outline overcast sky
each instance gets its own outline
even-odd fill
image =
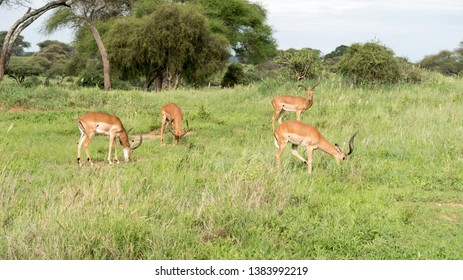
[[[421,60],[425,55],[435,54],[442,50],[455,50],[463,40],[463,0],[308,0],[260,0],[256,2],[263,5],[268,12],[268,22],[275,31],[274,36],[277,41],[279,49],[300,48],[307,47],[319,49],[325,54],[332,51],[341,44],[348,45],[358,42],[378,41],[395,51],[395,55],[407,57],[414,62]],[[30,51],[37,51],[36,44],[47,39],[56,39],[67,43],[72,41],[72,31],[68,30],[61,31],[50,36],[42,35],[39,30],[44,18],[27,28],[22,34],[26,40],[32,44]],[[15,10],[0,6],[0,30],[7,30],[20,17],[25,13],[25,8]],[[32,3],[39,3],[44,1],[38,0],[33,0]]]

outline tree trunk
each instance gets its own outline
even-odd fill
[[[154,81],[155,80],[155,76],[151,74],[146,74],[145,77],[146,77],[144,85],[144,91],[147,92]]]
[[[101,37],[92,20],[87,20],[87,22],[94,38],[99,50],[102,59],[104,76],[104,86],[105,90],[111,90],[110,71],[110,65],[108,57],[108,54]]]
[[[11,54],[11,50],[15,41],[22,31],[32,23],[38,18],[46,12],[50,10],[66,4],[66,0],[57,0],[47,4],[40,8],[33,10],[29,8],[25,14],[21,18],[15,22],[6,35],[0,55],[0,83],[5,75],[6,68]]]
[[[156,91],[158,92],[162,91],[163,86],[163,82],[164,76],[162,72],[163,71],[159,71],[156,77]]]

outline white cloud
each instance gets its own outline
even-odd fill
[[[326,53],[331,51],[340,44],[349,44],[353,42],[364,42],[377,39],[393,49],[399,55],[408,57],[415,62],[425,55],[435,53],[444,49],[452,49],[457,47],[459,42],[463,40],[463,1],[459,0],[331,0],[324,1],[306,0],[260,0],[259,2],[268,10],[268,22],[276,31],[275,36],[281,49],[308,47],[318,48]]]

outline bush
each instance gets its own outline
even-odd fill
[[[420,67],[410,63],[407,59],[403,58],[397,58],[399,64],[400,74],[401,80],[408,83],[419,83],[424,82],[427,78],[427,74],[426,70],[425,70]]]
[[[297,50],[292,49],[285,51],[281,51],[273,61],[287,70],[289,77],[293,80],[300,81],[306,79],[318,79],[323,71],[322,60],[320,55],[320,51],[317,50],[304,48],[305,49]]]
[[[81,76],[77,82],[77,85],[85,87],[95,87],[104,88],[104,80],[103,75],[101,71],[85,71]]]
[[[33,76],[26,78],[22,84],[21,84],[23,87],[30,88],[36,87],[42,84],[42,81],[36,76]]]
[[[339,73],[341,73],[351,80],[354,84],[358,85],[372,83],[397,83],[400,79],[399,61],[394,56],[393,51],[377,43],[370,42],[370,43],[361,44],[357,43],[352,45],[349,50],[341,59],[338,64]]]
[[[221,82],[221,86],[224,87],[233,87],[237,84],[241,84],[244,77],[244,73],[242,65],[237,63],[233,63],[228,66],[228,67],[226,72]]]

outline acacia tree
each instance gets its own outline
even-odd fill
[[[41,49],[36,53],[33,56],[41,65],[44,69],[44,71],[46,78],[44,84],[49,85],[49,79],[55,76],[60,76],[59,85],[62,82],[68,73],[68,67],[70,63],[73,52],[73,48],[66,44],[58,41],[52,40],[47,40],[37,44]]]
[[[40,65],[39,61],[32,57],[18,57],[16,56],[11,58],[11,61],[7,70],[6,73],[11,78],[15,79],[18,84],[22,84],[27,76],[37,76],[44,72],[44,68]]]
[[[28,42],[24,41],[24,37],[21,35],[19,35],[11,48],[10,56],[21,56],[25,55],[25,51],[24,49],[28,48],[32,45]],[[0,49],[2,48],[4,41],[5,36],[6,38],[7,32],[8,31],[0,31]]]
[[[107,51],[99,32],[96,27],[96,21],[101,20],[105,20],[114,16],[126,14],[130,11],[132,4],[130,0],[71,0],[70,9],[59,9],[49,18],[44,29],[48,32],[52,32],[63,26],[67,26],[82,27],[83,24],[86,24],[90,30],[97,45],[102,61],[103,66],[104,86],[105,90],[111,90],[110,71],[110,65]]]
[[[251,2],[247,0],[191,0],[187,2],[199,3],[203,8],[205,14],[211,22],[213,32],[226,36],[236,56],[242,61],[248,63],[259,63],[264,61],[273,56],[276,51],[276,42],[272,35],[272,28],[265,22],[267,17],[267,12],[260,4]]]
[[[126,76],[144,75],[145,79],[144,89],[148,90],[151,84],[156,82],[156,90],[162,90],[165,77],[169,82],[173,77],[184,78],[191,83],[200,83],[207,75],[224,66],[229,54],[227,50],[228,43],[223,36],[211,33],[204,16],[191,5],[162,4],[153,13],[142,18],[126,18],[118,20],[112,27],[105,37],[108,43],[112,65],[120,70]]]
[[[21,32],[46,12],[50,10],[54,9],[58,7],[67,5],[67,0],[54,0],[56,1],[51,1],[41,7],[36,9],[28,8],[25,14],[12,25],[5,36],[2,48],[0,55],[0,82],[3,79],[8,62],[11,55],[11,51],[14,44]],[[28,2],[26,1],[13,1],[1,0],[0,5],[5,4],[23,4]]]
[[[460,47],[452,51],[444,50],[439,52],[438,54],[425,56],[419,63],[420,66],[426,69],[439,72],[445,75],[459,75],[463,70],[463,42],[461,42]]]
[[[266,22],[267,16],[267,12],[260,4],[255,1],[245,0],[229,0],[225,1],[221,0],[138,0],[134,8],[134,15],[139,17],[151,14],[162,2],[176,2],[183,5],[188,4],[196,5],[200,7],[203,13],[207,18],[212,32],[226,37],[229,43],[230,47],[238,58],[243,62],[250,63],[259,63],[267,60],[275,55],[276,49],[276,42],[272,35],[272,28]]]

